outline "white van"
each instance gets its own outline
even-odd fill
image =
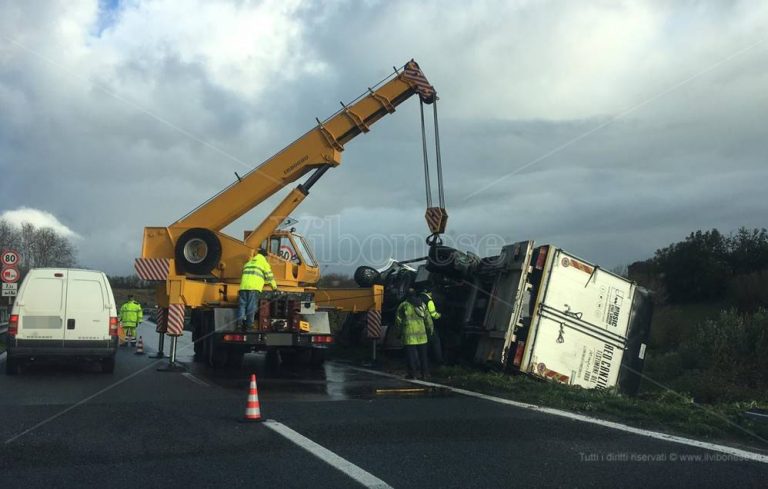
[[[20,363],[33,358],[53,356],[57,357],[94,358],[100,360],[104,373],[113,373],[118,339],[118,325],[116,305],[111,287],[105,274],[99,271],[75,269],[42,268],[30,270],[21,285],[9,319],[6,373],[11,375],[17,373]]]

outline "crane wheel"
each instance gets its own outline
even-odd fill
[[[221,244],[215,233],[208,229],[202,228],[191,228],[184,232],[179,238],[175,246],[175,257],[177,265],[180,265],[181,271],[197,275],[207,275],[218,265],[221,257],[222,249]]]

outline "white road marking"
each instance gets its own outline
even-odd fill
[[[359,467],[290,428],[282,423],[272,420],[266,420],[262,423],[267,427],[309,452],[321,460],[347,475],[367,488],[376,489],[393,489],[390,485]]]
[[[748,451],[732,447],[687,438],[654,431],[646,430],[626,425],[557,409],[519,402],[440,384],[417,380],[408,380],[396,375],[358,367],[336,364],[343,367],[362,372],[400,380],[415,384],[440,388],[449,390],[458,394],[477,398],[552,415],[597,425],[637,435],[690,446],[727,454],[747,460],[763,463],[768,463],[768,455]]]
[[[210,386],[208,383],[188,372],[183,372],[185,373],[180,374],[189,380],[200,385],[208,387]]]

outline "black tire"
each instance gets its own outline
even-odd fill
[[[326,349],[311,349],[310,364],[313,367],[318,367],[322,366],[325,361],[326,353]]]
[[[282,353],[278,350],[274,348],[271,348],[266,351],[266,365],[268,369],[274,370],[279,368],[283,362],[283,357]]]
[[[398,275],[396,280],[395,295],[398,304],[404,300],[408,295],[408,291],[413,285],[413,283],[415,278],[414,273],[406,270],[402,270]]]
[[[204,340],[200,340],[205,335],[204,331],[203,316],[200,312],[193,309],[190,320],[191,324],[194,355],[194,361],[199,361],[204,358],[205,350]]]
[[[16,375],[19,371],[19,361],[7,355],[6,357],[5,370],[7,375]]]
[[[218,265],[221,258],[222,249],[221,244],[216,234],[209,229],[201,228],[191,228],[184,232],[179,238],[175,247],[175,257],[177,266],[180,268],[180,272],[185,272],[197,275],[207,275]]]
[[[228,365],[229,352],[225,349],[217,345],[214,337],[212,336],[206,339],[207,347],[207,362],[210,367],[214,369],[221,369]]]
[[[101,358],[101,367],[102,373],[110,374],[114,373],[115,365],[115,357]]]
[[[229,352],[227,358],[226,362],[226,366],[229,368],[238,370],[242,368],[244,353],[240,352]]]
[[[382,280],[380,272],[373,268],[368,266],[359,266],[354,273],[354,279],[358,286],[363,287],[370,287],[376,284],[380,284]]]

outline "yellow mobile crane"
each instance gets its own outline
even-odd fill
[[[244,176],[212,198],[168,227],[145,227],[141,257],[136,260],[135,267],[141,279],[165,282],[158,286],[158,332],[172,337],[170,368],[174,366],[177,337],[186,329],[192,329],[196,354],[213,366],[238,365],[246,351],[267,350],[311,351],[315,362],[322,361],[322,349],[332,341],[324,308],[368,314],[369,321],[380,321],[382,287],[346,289],[318,289],[319,267],[306,240],[292,230],[277,229],[307,196],[311,188],[327,170],[340,164],[344,145],[361,133],[367,133],[372,125],[414,94],[420,97],[428,207],[426,217],[434,241],[444,231],[447,218],[444,205],[439,157],[439,138],[435,127],[438,162],[439,206],[431,207],[423,105],[432,103],[437,124],[436,92],[415,61],[411,61],[352,102],[324,121],[317,120],[316,126]],[[234,332],[235,312],[243,264],[261,247],[268,250],[267,258],[273,269],[279,292],[265,291],[260,300],[256,333]],[[223,233],[222,229],[283,188],[311,172],[310,176],[289,193],[259,225],[241,240]],[[191,308],[191,319],[185,322],[186,308]]]

